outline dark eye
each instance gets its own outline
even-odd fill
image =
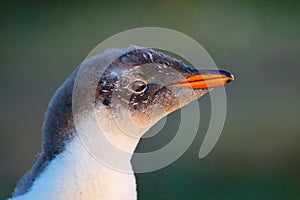
[[[147,85],[145,82],[141,81],[136,81],[132,82],[129,86],[129,90],[130,89],[133,91],[138,93],[144,91],[146,89]]]

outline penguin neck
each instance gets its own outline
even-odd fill
[[[53,159],[36,179],[31,188],[26,194],[19,196],[15,199],[53,199],[76,200],[80,199],[101,200],[114,200],[118,199],[132,200],[137,199],[135,178],[130,161],[135,148],[138,143],[139,139],[126,135],[119,131],[113,126],[107,126],[101,131],[96,133],[93,126],[87,120],[78,127],[78,133],[74,134],[72,138],[66,144],[64,150]],[[97,140],[98,139],[108,138],[114,145],[108,148],[106,144]],[[87,140],[92,134],[97,134],[98,138],[94,138]],[[93,149],[96,144],[100,148]],[[115,148],[115,145],[123,149]]]

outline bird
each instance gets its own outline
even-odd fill
[[[130,160],[141,137],[160,119],[208,93],[213,88],[224,85],[234,80],[233,74],[225,70],[195,68],[185,64],[181,61],[166,54],[147,47],[130,46],[124,49],[108,49],[104,53],[90,57],[81,63],[55,93],[50,102],[46,112],[42,130],[43,135],[41,152],[32,168],[19,180],[10,200],[81,200],[85,199],[94,200],[134,200],[138,198],[136,182],[133,169]],[[90,100],[92,106],[79,105],[76,123],[74,111],[74,94],[76,82],[80,73],[84,79],[83,83],[89,84],[92,75],[97,78],[94,94]],[[128,171],[117,170],[98,160],[87,148],[83,141],[86,135],[88,141],[95,141],[99,147],[100,155],[106,155]],[[98,134],[102,136],[127,155],[128,156],[119,156],[117,151],[108,150],[102,141],[94,139],[92,132],[97,132],[88,119],[92,112],[101,130]],[[83,96],[78,100],[84,100],[84,93],[90,88],[86,88],[78,91]],[[103,64],[109,60],[108,64]]]

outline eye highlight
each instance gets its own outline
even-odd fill
[[[133,82],[129,84],[128,88],[137,93],[141,93],[142,92],[147,88],[147,84],[145,82],[138,80],[137,81],[133,81]]]

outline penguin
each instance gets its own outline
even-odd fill
[[[125,49],[110,49],[101,54],[87,59],[80,64],[56,92],[50,102],[46,112],[42,130],[43,135],[41,152],[32,168],[19,181],[13,193],[11,200],[87,200],[133,200],[137,199],[136,183],[133,169],[130,161],[136,147],[143,134],[162,118],[178,109],[203,96],[213,88],[224,85],[234,80],[233,76],[229,71],[214,69],[197,69],[189,66],[177,59],[160,52],[144,47],[131,46]],[[118,166],[121,170],[116,169],[113,165]],[[87,95],[90,90],[92,95]],[[78,102],[73,101],[77,97]]]

